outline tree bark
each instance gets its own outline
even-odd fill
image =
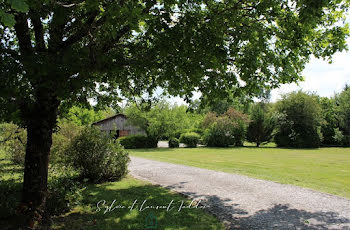
[[[56,125],[57,113],[59,102],[56,97],[52,95],[45,90],[40,90],[37,94],[36,100],[30,108],[29,111],[25,111],[24,114],[27,126],[27,141],[25,161],[24,177],[22,197],[22,207],[26,207],[24,214],[26,218],[26,227],[34,228],[41,225],[43,218],[47,216],[46,211],[47,184],[48,174],[49,155],[52,142],[52,134]]]

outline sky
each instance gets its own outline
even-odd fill
[[[304,77],[304,81],[298,83],[288,84],[283,85],[278,89],[273,90],[271,94],[271,100],[275,101],[279,99],[281,94],[282,94],[301,89],[305,91],[309,91],[314,92],[321,96],[328,97],[332,96],[336,93],[340,92],[343,88],[346,83],[350,84],[350,52],[343,51],[345,52],[337,53],[333,56],[333,61],[330,65],[328,62],[321,59],[312,58],[302,73]],[[350,49],[350,38],[346,40]]]
[[[345,84],[350,84],[350,51],[337,52],[333,57],[333,61],[330,65],[328,62],[321,59],[312,58],[302,73],[302,76],[304,76],[304,81],[298,83],[288,84],[283,85],[278,89],[273,90],[271,93],[271,100],[274,101],[278,100],[282,94],[301,89],[305,91],[309,91],[314,92],[321,96],[325,97],[329,97],[334,95],[335,93],[339,93],[344,88]],[[350,24],[350,15],[348,14],[346,22]],[[350,38],[347,38],[347,43],[350,50]]]

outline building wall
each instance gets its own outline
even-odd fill
[[[104,131],[108,133],[111,131],[120,130],[119,132],[119,136],[133,135],[136,134],[145,134],[145,131],[142,130],[137,127],[127,124],[127,118],[123,116],[118,116],[113,118],[96,124],[96,125],[100,127],[101,131]]]

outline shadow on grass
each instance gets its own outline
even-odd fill
[[[253,214],[249,214],[246,210],[239,208],[239,204],[234,203],[231,199],[223,199],[217,196],[213,196],[197,194],[196,193],[184,192],[183,194],[192,198],[199,199],[203,199],[209,207],[205,210],[216,216],[225,224],[228,229],[241,229],[248,230],[255,229],[259,230],[266,229],[277,229],[296,230],[294,229],[316,230],[339,229],[345,230],[350,230],[350,220],[341,216],[337,213],[333,212],[311,212],[304,210],[291,208],[287,205],[281,204],[276,204],[269,208],[257,212]],[[180,183],[168,186],[166,187],[169,189],[181,189],[186,182],[180,182]]]
[[[19,203],[21,194],[22,186],[22,182],[23,168],[10,162],[3,158],[0,161],[0,229],[11,229],[10,224],[12,227],[17,220],[13,218],[14,214],[15,214],[15,210]]]
[[[84,204],[65,215],[53,218],[54,224],[53,229],[144,229],[223,229],[222,224],[214,217],[202,211],[201,208],[184,209],[178,210],[184,200],[184,205],[188,205],[191,203],[185,198],[177,194],[171,193],[163,188],[152,185],[136,183],[134,179],[125,179],[129,185],[125,187],[125,182],[118,187],[118,183],[110,183],[92,186],[86,190]],[[107,209],[106,205],[116,208],[104,213]],[[116,201],[112,206],[113,200]],[[106,202],[104,206],[103,200]],[[156,206],[160,206],[157,210]],[[154,221],[149,222],[150,219]],[[170,203],[170,209],[168,209]]]

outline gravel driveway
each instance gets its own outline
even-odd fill
[[[268,181],[250,178],[245,176],[186,166],[175,164],[144,159],[143,158],[131,157],[131,162],[129,167],[130,173],[134,177],[148,181],[197,199],[203,199],[208,206],[207,210],[216,215],[230,229],[331,229],[350,229],[350,200],[335,196],[319,192],[290,185],[286,185]]]

